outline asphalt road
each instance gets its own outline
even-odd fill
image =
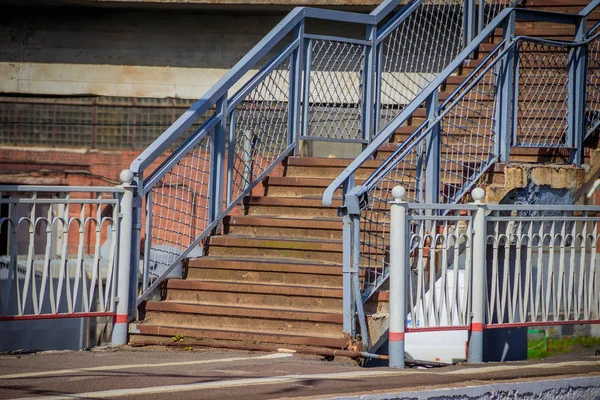
[[[83,352],[46,352],[31,354],[0,356],[0,399],[17,398],[81,398],[171,399],[175,398],[196,399],[232,399],[323,398],[354,394],[374,395],[378,393],[483,385],[492,382],[522,382],[534,380],[555,380],[567,377],[585,377],[600,380],[600,356],[580,356],[555,360],[474,365],[459,365],[440,368],[395,370],[383,367],[373,368],[362,368],[347,360],[327,361],[321,358],[278,353],[273,354],[233,351],[201,350],[186,351],[181,349],[151,348],[136,349],[126,347],[118,349],[105,349]]]

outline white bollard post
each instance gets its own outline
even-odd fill
[[[112,337],[112,345],[122,345],[127,343],[129,318],[128,314],[130,271],[130,261],[132,230],[133,196],[134,186],[132,185],[133,173],[129,170],[123,170],[120,175],[121,186],[124,190],[120,203],[119,211],[121,215],[120,228],[120,236],[118,262],[118,270],[117,293],[118,301],[116,307],[116,313],[113,323],[114,327]]]
[[[484,288],[486,284],[486,224],[485,209],[482,202],[485,196],[485,191],[481,188],[475,188],[471,193],[473,200],[473,204],[479,206],[474,216],[473,227],[474,231],[473,242],[472,300],[472,312],[471,329],[468,348],[468,362],[473,363],[479,363],[483,361],[483,332],[485,313],[485,307]]]
[[[393,188],[392,195],[394,200],[391,202],[390,219],[390,280],[389,305],[390,309],[389,338],[389,367],[396,368],[405,368],[405,348],[404,344],[405,338],[406,303],[406,284],[407,268],[406,261],[408,257],[407,250],[406,207],[407,203],[404,199],[407,191],[402,187],[398,186]]]

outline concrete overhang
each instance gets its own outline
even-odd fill
[[[299,6],[345,9],[360,12],[370,12],[384,0],[30,0],[26,2],[19,0],[0,0],[0,4],[25,7],[38,6],[65,6],[88,7],[133,8],[159,8],[182,9],[197,9],[231,11],[286,11]]]

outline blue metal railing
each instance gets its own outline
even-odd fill
[[[388,278],[389,212],[390,190],[400,184],[408,189],[410,201],[449,204],[458,202],[496,160],[508,162],[511,146],[563,148],[571,150],[571,161],[578,164],[581,160],[584,128],[595,129],[590,119],[598,117],[593,111],[595,95],[587,97],[588,123],[584,123],[586,68],[589,64],[588,50],[597,46],[597,35],[585,38],[586,15],[600,3],[595,1],[579,15],[573,15],[513,9],[504,10],[468,44],[464,50],[378,134],[372,142],[334,181],[324,193],[323,204],[330,205],[335,191],[341,186],[349,187],[343,208],[348,235],[344,236],[344,259],[353,283],[344,286],[345,291],[353,294],[354,307],[344,311],[344,316],[358,314],[362,334],[366,325],[361,305]],[[352,187],[354,173],[366,160],[370,159],[392,139],[398,128],[405,125],[425,103],[426,107],[425,121],[384,160],[379,168],[360,186]],[[546,21],[574,25],[577,31],[571,43],[513,36],[516,19],[530,21]],[[440,89],[463,64],[499,27],[503,28],[503,39],[441,105],[438,100]],[[597,68],[587,68],[587,85],[597,86],[590,81],[596,79]]]

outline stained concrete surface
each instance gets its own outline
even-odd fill
[[[0,356],[0,398],[139,398],[168,399],[176,397],[190,399],[259,399],[308,397],[319,398],[363,395],[367,398],[393,393],[478,386],[502,383],[539,382],[569,378],[590,378],[600,386],[600,356],[586,355],[551,360],[473,365],[459,365],[440,368],[395,370],[383,367],[373,368],[361,368],[349,360],[339,359],[328,361],[316,356],[303,356],[281,353],[274,354],[225,351],[205,349],[186,351],[159,347],[136,349],[124,347],[119,349],[101,349],[89,352],[49,352],[30,354]]]

